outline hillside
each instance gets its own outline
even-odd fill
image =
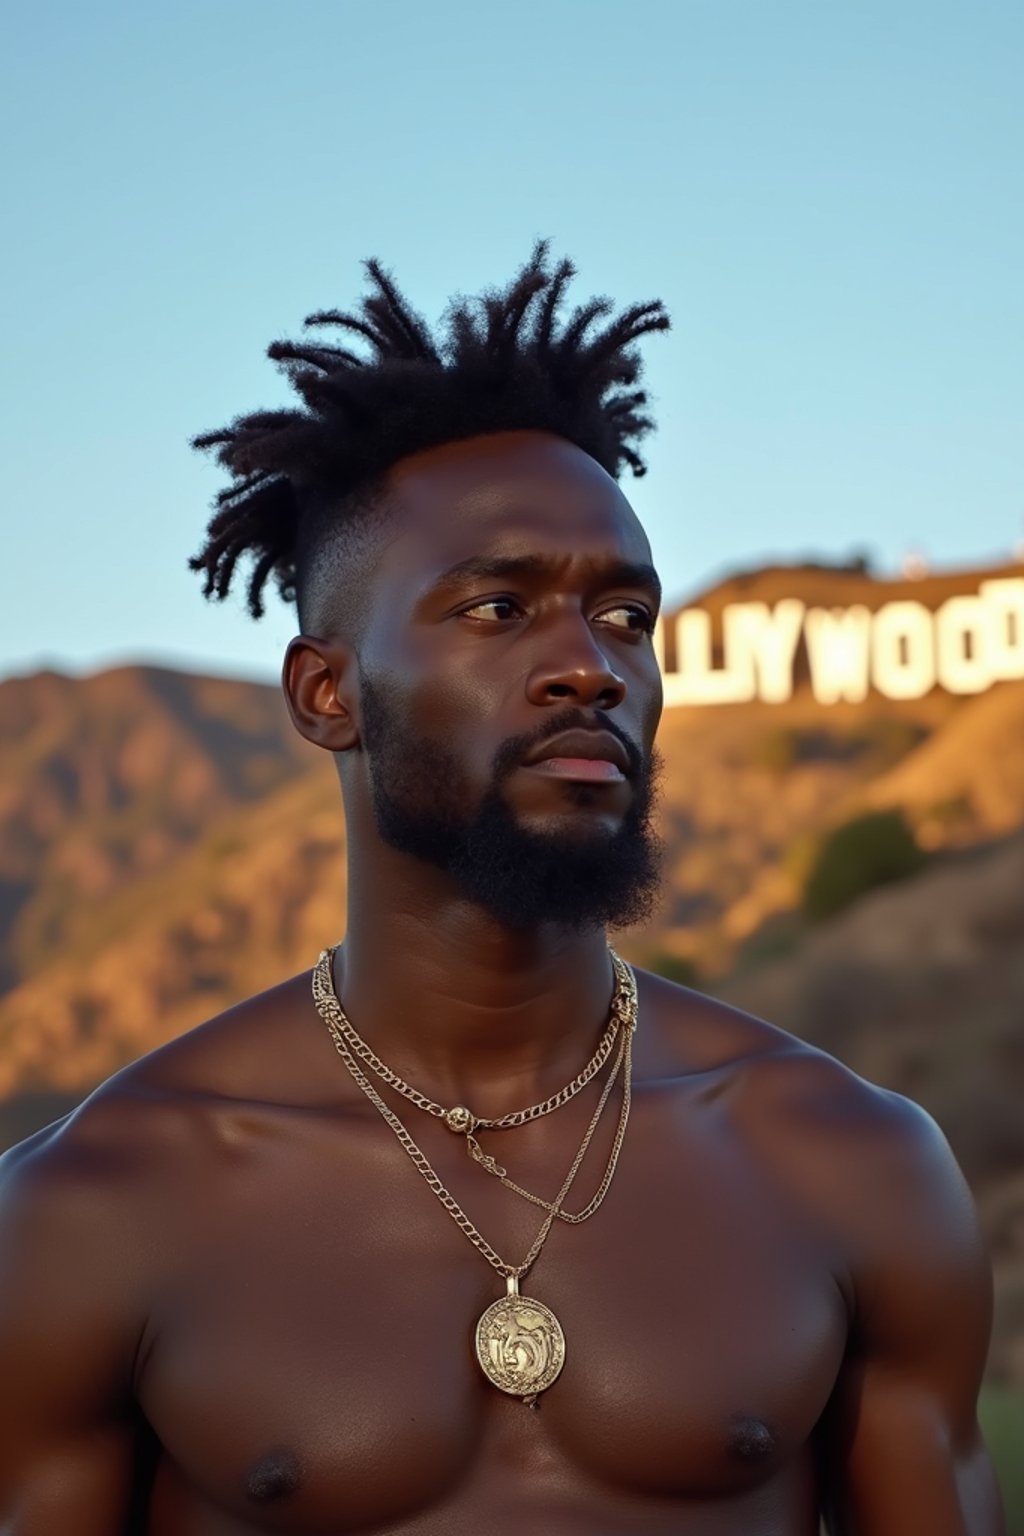
[[[25,1088],[79,1089],[91,1085],[126,1061],[215,1012],[305,966],[344,930],[344,840],[337,788],[325,763],[323,773],[307,774],[257,806],[221,818],[215,830],[167,870],[152,874],[101,904],[80,922],[73,941],[7,996],[0,1007],[0,1096]]]
[[[77,932],[78,924],[100,903],[169,866],[236,807],[257,802],[310,766],[312,754],[289,727],[277,689],[224,679],[188,676],[157,667],[124,667],[79,680],[48,672],[0,683],[0,992],[44,965]]]
[[[233,683],[224,696],[232,721],[200,740],[193,760],[164,716],[160,697],[148,721],[149,694],[130,673],[112,680],[131,683],[135,739],[154,741],[152,779],[130,794],[112,773],[91,801],[82,794],[47,821],[33,813],[31,772],[7,791],[36,838],[39,875],[34,888],[25,880],[4,948],[10,982],[0,1000],[0,1095],[29,1087],[85,1088],[136,1054],[255,988],[307,964],[326,940],[344,931],[343,821],[337,784],[329,762],[313,752],[288,750],[289,725],[272,689]],[[723,972],[771,918],[794,904],[793,850],[883,784],[893,755],[910,751],[903,767],[957,733],[973,713],[1024,720],[1024,688],[1009,688],[951,712],[947,701],[926,701],[914,711],[881,706],[869,716],[834,709],[826,732],[812,700],[735,711],[695,710],[667,714],[661,737],[666,767],[661,820],[668,848],[666,900],[652,927],[625,937],[622,947],[636,959],[673,952],[692,958],[705,976]],[[261,751],[275,787],[259,796],[228,768],[241,750],[238,720],[261,727]],[[109,699],[117,724],[127,717],[120,689],[90,687],[86,759],[113,730],[99,713]],[[1004,830],[1006,801],[980,792],[969,823],[975,837]],[[977,763],[979,786],[996,771],[990,754]],[[963,839],[965,813],[948,824],[949,840]],[[178,692],[207,687],[206,680],[181,678]],[[85,775],[63,765],[63,783],[81,782]],[[252,692],[250,715],[240,709],[242,688]],[[779,743],[794,760],[778,765]],[[1017,818],[1024,823],[1023,785]]]

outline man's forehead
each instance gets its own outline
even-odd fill
[[[647,537],[633,512],[596,506],[549,509],[535,504],[490,502],[486,505],[462,506],[453,518],[398,519],[380,563],[419,590],[437,584],[495,576],[542,581],[575,572],[582,578],[621,580],[638,584],[656,584]]]
[[[411,517],[494,511],[528,512],[531,508],[631,512],[628,502],[616,480],[586,452],[565,440],[544,432],[521,431],[498,433],[435,447],[400,461],[387,476],[390,499]]]
[[[617,482],[583,451],[562,440],[542,433],[502,433],[426,452],[404,461],[390,479],[388,499],[395,514],[390,541],[394,553],[440,572],[461,561],[482,558],[510,559],[530,557],[555,559],[575,553],[593,559],[649,561],[650,551],[644,530]]]

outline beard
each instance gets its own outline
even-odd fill
[[[632,926],[650,918],[660,886],[662,845],[651,824],[660,759],[654,749],[647,755],[603,712],[568,708],[547,718],[538,731],[506,740],[494,758],[489,786],[473,811],[474,794],[456,754],[441,742],[416,732],[403,721],[398,690],[363,677],[361,686],[363,743],[368,759],[375,818],[379,834],[390,847],[446,872],[464,898],[486,911],[504,927],[524,931],[550,923],[574,931]],[[584,830],[583,822],[570,826],[572,804],[584,813],[601,792],[595,784],[569,781],[562,788],[570,805],[563,827],[541,832],[520,825],[501,789],[532,747],[566,730],[594,728],[595,721],[619,740],[629,756],[630,803],[617,828]]]

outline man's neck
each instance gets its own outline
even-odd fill
[[[464,1102],[478,1115],[497,1116],[548,1096],[577,1074],[590,1056],[607,1021],[614,981],[604,932],[568,933],[563,929],[509,930],[453,892],[443,875],[420,866],[411,872],[387,858],[367,879],[350,862],[349,923],[345,941],[335,960],[335,986],[350,1021],[386,1063],[421,1091],[447,1106]]]

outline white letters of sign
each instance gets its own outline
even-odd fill
[[[771,607],[762,602],[730,603],[722,611],[720,654],[716,662],[711,615],[699,607],[683,609],[676,621],[676,666],[666,671],[664,626],[655,631],[655,647],[662,668],[666,706],[787,701],[793,694],[796,657],[803,641],[813,696],[821,704],[864,701],[870,688],[892,699],[919,699],[937,685],[952,694],[979,694],[997,681],[1024,678],[1024,577],[983,580],[977,593],[949,597],[934,613],[917,600],[894,600],[873,612],[861,604],[845,609],[809,608],[799,599],[784,599]]]

